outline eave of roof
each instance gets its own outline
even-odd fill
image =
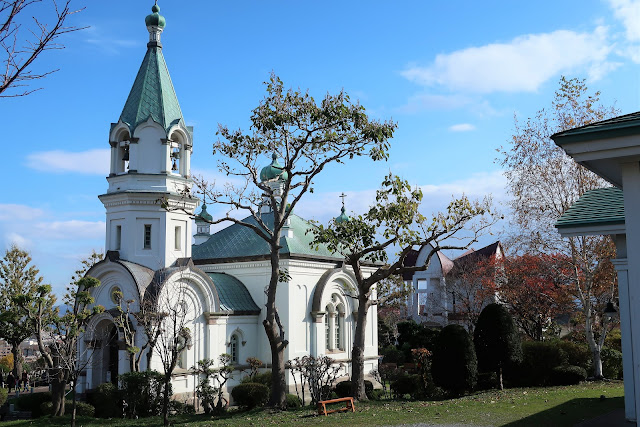
[[[640,131],[640,111],[593,123],[583,126],[556,133],[550,137],[559,145],[567,143],[571,143],[597,139],[618,137],[632,135],[637,135]]]

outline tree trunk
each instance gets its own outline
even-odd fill
[[[151,361],[152,359],[154,346],[150,345],[149,346],[146,356],[147,365],[146,369],[147,371],[151,371]]]
[[[592,326],[592,317],[590,313],[590,307],[586,307],[584,311],[588,311],[585,316],[585,333],[588,344],[592,353],[593,370],[593,374],[594,378],[599,379],[603,378],[602,368],[601,351],[601,346],[596,342]],[[607,329],[604,327],[602,333],[605,334]]]
[[[357,400],[367,400],[364,379],[364,353],[365,345],[366,323],[366,318],[370,302],[367,296],[359,295],[358,299],[359,301],[356,323],[355,333],[352,351],[352,396]]]
[[[164,426],[169,426],[169,389],[171,378],[171,374],[165,376],[164,383],[163,406],[163,416]]]
[[[499,384],[499,386],[500,390],[504,390],[503,383],[502,367],[500,366],[497,370],[496,372]]]
[[[12,343],[11,354],[12,352],[14,363],[13,371],[16,381],[16,386],[21,379],[22,369],[22,359],[20,354],[19,347],[20,343]]]
[[[272,248],[271,255],[271,277],[267,294],[266,313],[266,317],[263,323],[270,345],[272,360],[272,385],[270,401],[270,406],[283,410],[287,410],[286,399],[287,388],[285,377],[285,367],[284,352],[288,342],[283,339],[281,328],[277,315],[276,298],[276,293],[279,275],[279,251]]]
[[[75,379],[72,383],[73,396],[72,403],[72,404],[71,427],[75,427],[76,423],[76,412],[77,406],[76,387],[76,383]]]
[[[52,393],[52,402],[53,406],[52,411],[52,416],[63,416],[65,412],[65,398],[66,380],[60,378],[61,373],[56,373],[53,378],[51,385]]]

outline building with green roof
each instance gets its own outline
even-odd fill
[[[552,136],[555,143],[577,162],[609,182],[614,187],[597,189],[585,193],[556,221],[556,227],[562,236],[569,237],[592,235],[611,235],[616,245],[616,258],[612,260],[618,274],[619,313],[622,336],[625,412],[626,419],[635,423],[640,406],[640,313],[636,304],[640,299],[640,111],[558,133]]]
[[[92,319],[82,340],[80,355],[96,352],[79,387],[80,393],[106,382],[116,382],[119,375],[131,370],[129,347],[141,348],[140,369],[164,370],[158,357],[147,344],[148,325],[158,321],[162,326],[156,346],[177,342],[182,346],[173,378],[173,393],[183,399],[193,399],[194,381],[190,368],[203,359],[217,360],[222,353],[230,354],[237,371],[226,387],[227,393],[240,379],[248,357],[271,362],[270,346],[263,327],[265,316],[265,289],[271,277],[270,246],[246,225],[273,227],[274,218],[269,199],[265,198],[257,210],[260,219],[250,217],[210,235],[213,218],[205,202],[198,211],[199,201],[190,194],[193,186],[189,162],[193,151],[193,129],[186,125],[162,49],[161,36],[168,24],[156,3],[145,20],[149,38],[147,48],[117,122],[111,125],[109,136],[111,152],[107,192],[99,196],[106,209],[106,257],[92,267],[87,274],[100,280],[102,285],[90,291],[97,304],[107,309]],[[357,309],[356,283],[353,273],[344,267],[343,258],[323,246],[311,247],[311,223],[292,213],[283,230],[280,254],[283,281],[279,283],[277,298],[278,316],[288,337],[285,358],[328,355],[346,366],[341,372],[348,379]],[[377,368],[377,315],[374,307],[368,311],[365,356],[365,373]],[[274,153],[270,162],[260,170],[261,183],[278,190],[289,176]],[[288,371],[286,381],[293,391],[294,383]],[[197,227],[196,235],[192,234],[192,217]],[[120,328],[115,324],[128,324],[131,330]]]

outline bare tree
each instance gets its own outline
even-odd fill
[[[29,88],[31,81],[42,79],[58,69],[41,72],[34,72],[32,68],[33,62],[45,51],[65,48],[57,40],[61,35],[87,28],[66,25],[66,21],[72,15],[84,9],[72,10],[70,6],[71,0],[64,1],[60,6],[56,0],[47,1],[53,9],[52,19],[31,15],[31,23],[26,16],[33,9],[38,12],[44,12],[37,10],[43,0],[0,0],[0,47],[3,52],[3,69],[0,78],[0,97],[11,97],[26,96],[40,89],[33,89]],[[11,88],[14,92],[10,93]]]
[[[539,111],[523,125],[516,120],[516,128],[509,147],[498,149],[502,158],[498,160],[506,170],[515,227],[518,231],[514,239],[515,247],[530,253],[563,253],[571,259],[573,271],[571,282],[583,316],[587,341],[592,353],[594,377],[602,377],[602,362],[600,353],[607,329],[606,322],[600,320],[598,303],[599,295],[606,294],[611,298],[616,276],[606,271],[613,271],[608,260],[614,256],[615,250],[610,236],[583,236],[563,239],[554,228],[554,223],[580,197],[589,190],[610,186],[607,182],[574,161],[549,138],[555,133],[615,116],[619,112],[613,107],[605,107],[599,103],[599,91],[589,95],[584,79],[567,79],[563,76],[550,108]]]
[[[185,292],[187,285],[179,279],[174,282],[166,284],[159,291],[156,311],[161,319],[157,342],[154,349],[162,364],[164,377],[163,413],[164,425],[169,426],[169,404],[171,388],[170,384],[173,373],[178,364],[183,352],[193,344],[192,332],[189,326],[196,317],[195,308],[189,298],[185,298]]]

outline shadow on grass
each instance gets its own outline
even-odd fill
[[[598,398],[581,398],[573,399],[562,404],[510,423],[504,424],[504,426],[512,427],[535,426],[573,426],[584,421],[592,419],[620,408],[624,408],[624,397],[614,397],[602,400]]]

